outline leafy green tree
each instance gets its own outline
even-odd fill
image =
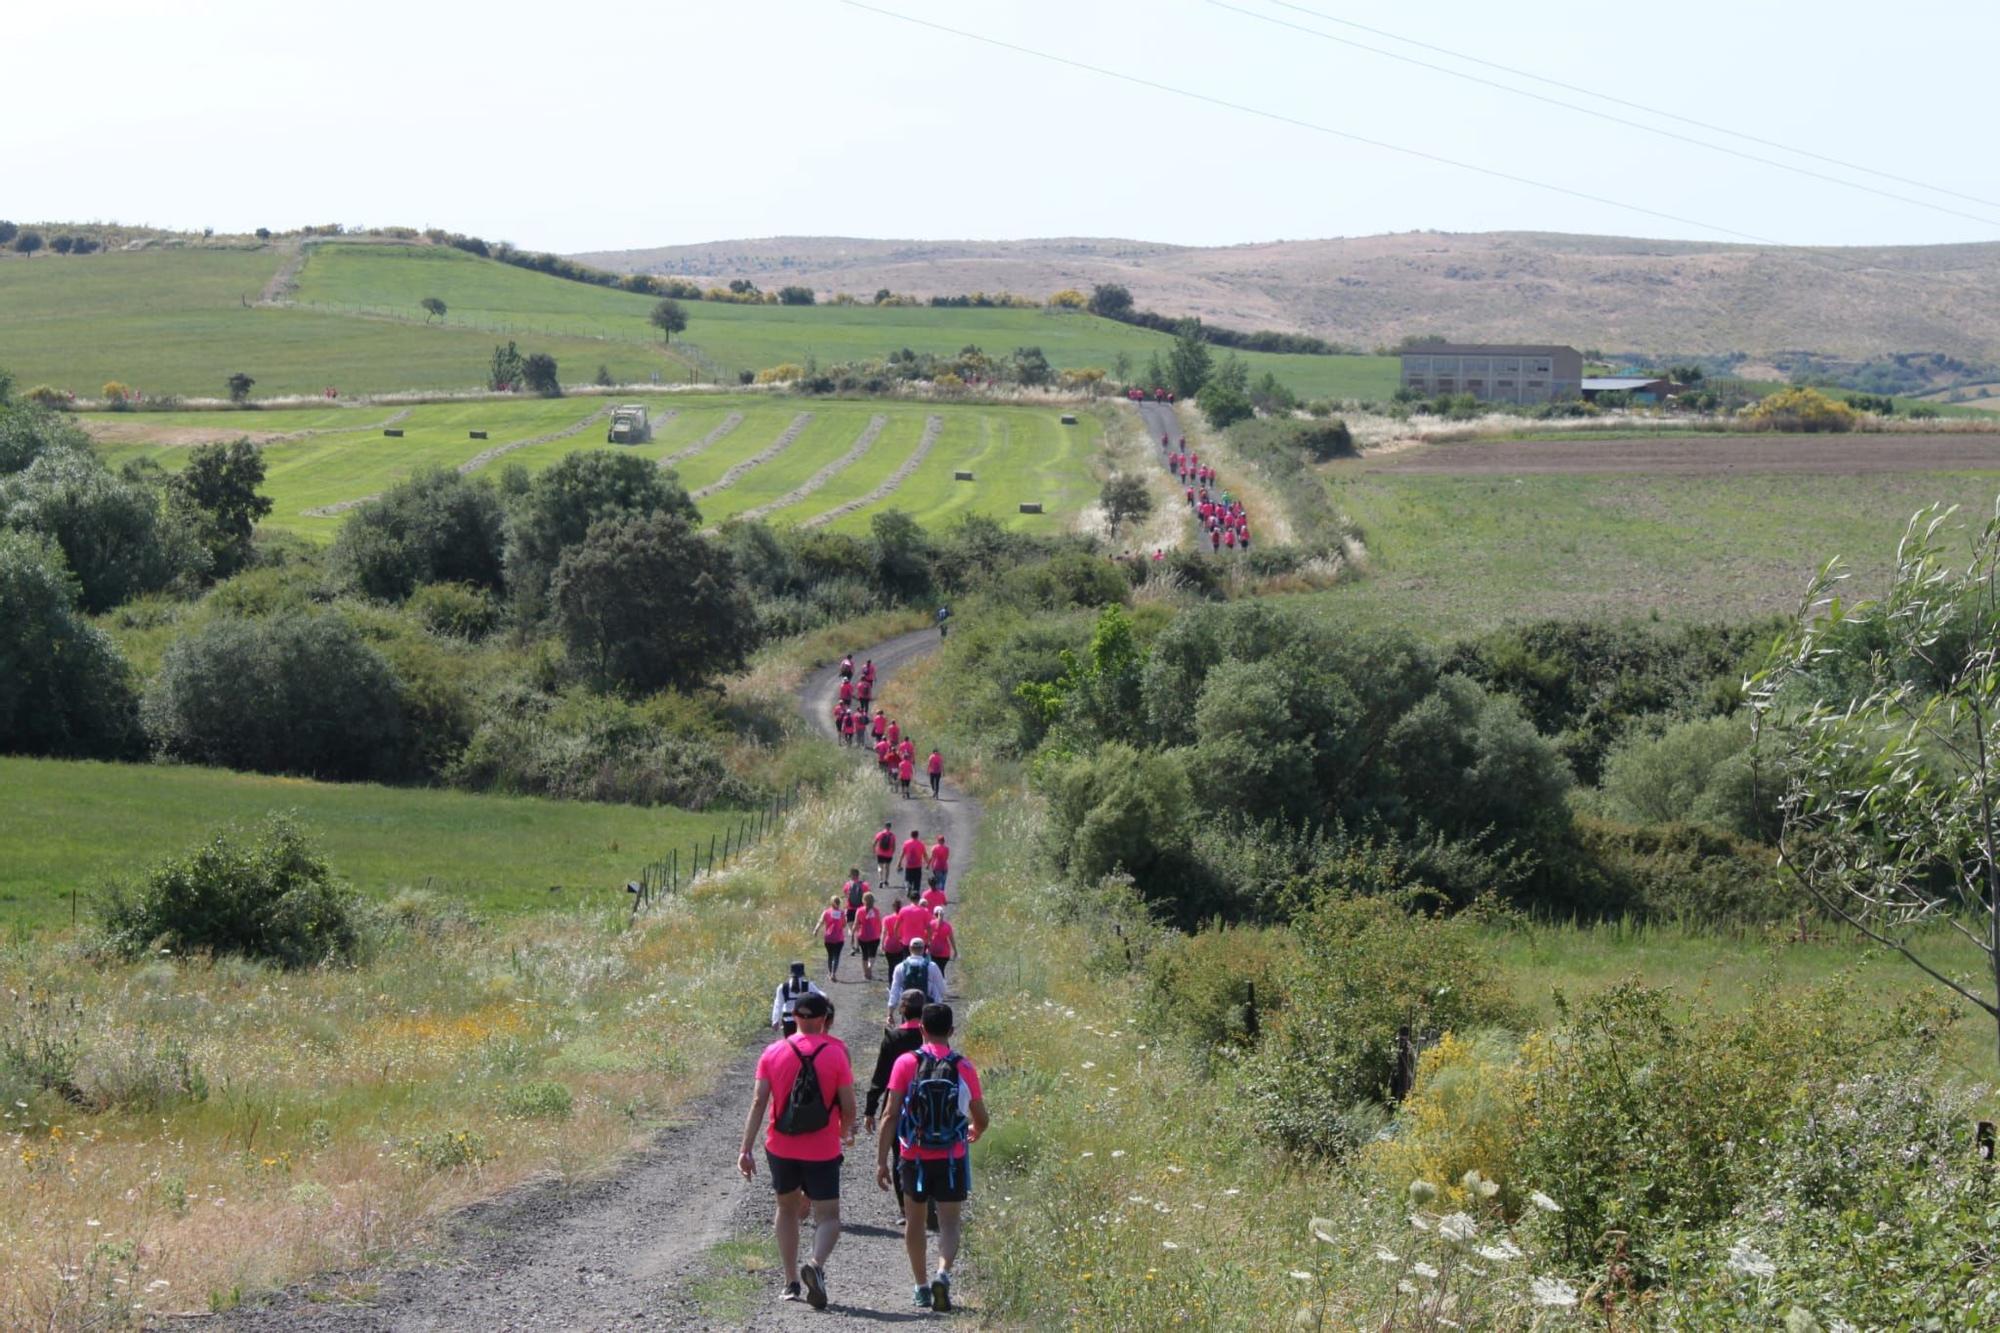
[[[1295,394],[1278,380],[1273,372],[1267,371],[1249,389],[1248,396],[1251,406],[1258,412],[1270,414],[1289,414],[1297,408],[1298,400]]]
[[[1845,570],[1830,561],[1809,584],[1795,624],[1751,683],[1750,696],[1760,738],[1769,737],[1785,782],[1780,794],[1779,864],[1828,911],[1974,1005],[2000,1030],[2000,517],[1991,518],[1973,535],[1969,559],[1948,554],[1944,535],[1954,510],[1934,505],[1914,515],[1901,542],[1889,591],[1881,601],[1849,604],[1836,594]],[[1944,948],[1969,941],[1983,955],[1977,972],[1965,973]]]
[[[20,232],[18,225],[10,221],[0,220],[0,245],[10,244]]]
[[[653,305],[648,321],[662,332],[663,342],[670,342],[672,334],[682,332],[688,327],[688,317],[685,309],[680,302],[672,297],[663,297]]]
[[[19,231],[12,241],[11,247],[16,253],[31,254],[43,248],[44,239],[39,233],[32,230]]]
[[[1149,355],[1145,376],[1141,384],[1146,388],[1165,387],[1170,383],[1170,374],[1166,365],[1157,351]]]
[[[1100,499],[1109,526],[1114,534],[1128,521],[1142,520],[1153,512],[1153,499],[1150,491],[1138,475],[1118,472],[1106,481]]]
[[[522,372],[523,381],[530,390],[544,397],[561,397],[562,392],[557,361],[551,355],[544,353],[533,353],[524,360]]]
[[[692,524],[700,523],[699,513],[681,485],[649,459],[598,450],[575,451],[533,477],[513,506],[509,517],[505,553],[505,569],[509,591],[525,624],[542,618],[550,581],[565,549],[580,544],[592,526],[605,518],[649,515],[661,512],[682,515]]]
[[[684,513],[657,511],[649,515],[607,519],[592,526],[582,543],[565,551],[555,571],[550,592],[556,624],[575,660],[586,663],[600,679],[637,691],[697,688],[724,672],[741,666],[756,640],[756,615],[728,548],[706,539]]]
[[[600,363],[594,381],[598,387],[611,387],[615,382],[607,363]]]
[[[78,591],[59,550],[36,536],[0,529],[0,752],[74,757],[127,758],[141,747],[136,698],[127,665],[108,636],[82,618],[74,606]]]
[[[815,292],[809,287],[794,285],[780,287],[778,297],[781,304],[795,306],[808,306],[816,304]]]
[[[426,296],[420,303],[421,308],[426,312],[426,324],[433,318],[440,320],[444,319],[448,311],[447,303],[441,298],[434,296]]]
[[[91,454],[58,449],[43,452],[22,471],[0,479],[0,526],[39,534],[59,546],[80,587],[81,605],[95,615],[136,595],[161,590],[178,581],[198,578],[206,569],[207,557],[186,527],[163,509],[158,495],[147,487],[120,479]]]
[[[227,617],[213,620],[171,644],[141,706],[146,728],[163,752],[188,762],[335,779],[386,779],[401,775],[404,720],[399,681],[386,660],[341,616],[329,613],[287,612],[261,620]]]
[[[1213,361],[1198,320],[1183,320],[1168,355],[1166,384],[1181,398],[1194,398],[1209,379]]]
[[[1054,372],[1041,348],[1034,346],[1016,348],[1010,359],[1013,378],[1020,384],[1032,387],[1046,385],[1054,379]]]
[[[1184,857],[1195,809],[1188,776],[1174,756],[1113,741],[1088,756],[1046,766],[1042,785],[1049,801],[1048,847],[1056,866],[1078,885],[1093,885],[1117,870],[1132,875],[1143,891],[1157,877],[1164,881],[1176,878],[1175,864]]]
[[[403,601],[422,585],[440,583],[465,584],[494,591],[502,587],[507,521],[501,498],[491,483],[462,475],[452,468],[423,468],[351,513],[335,538],[327,563],[336,580],[380,601]]]
[[[489,388],[498,391],[513,390],[523,382],[524,360],[514,341],[510,340],[504,347],[496,345],[491,361],[489,376]]]
[[[1111,378],[1120,384],[1130,384],[1133,366],[1130,353],[1121,349],[1114,355],[1111,371]]]
[[[875,582],[888,596],[901,601],[914,601],[930,591],[930,545],[928,537],[913,517],[901,510],[892,509],[877,513],[871,520],[871,536],[875,559]]]
[[[44,409],[31,401],[23,404],[0,403],[0,478],[22,471],[46,452],[90,453],[92,447],[89,437],[68,414]],[[11,378],[0,370],[0,379],[11,392]]]
[[[55,253],[68,255],[75,246],[75,238],[67,234],[57,235],[50,247]]]
[[[1254,410],[1245,392],[1219,377],[1214,377],[1201,391],[1198,402],[1204,417],[1213,428],[1220,430],[1254,416]]]
[[[249,394],[256,381],[247,373],[239,371],[230,375],[226,382],[229,399],[233,402],[240,404],[248,400]]]
[[[267,474],[259,447],[244,438],[230,443],[213,443],[192,448],[186,466],[168,482],[169,498],[189,516],[194,535],[208,553],[211,577],[224,578],[249,565],[253,552],[252,539],[256,522],[271,513],[274,502],[258,492]]]
[[[1089,298],[1089,308],[1092,313],[1111,319],[1120,319],[1130,314],[1134,304],[1130,291],[1120,283],[1095,284]]]

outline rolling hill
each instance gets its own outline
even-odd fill
[[[1042,296],[1064,287],[1118,281],[1145,307],[1235,326],[1301,330],[1354,346],[1375,347],[1415,334],[1444,334],[1457,340],[1561,342],[1618,353],[1763,355],[1796,348],[1849,359],[1920,350],[1989,361],[2000,353],[2000,243],[1899,247],[1789,248],[1546,233],[1410,233],[1367,237],[1282,241],[1213,248],[1082,238],[989,242],[787,237],[580,254],[576,258],[602,267],[712,279],[747,277],[764,286],[793,283],[868,297],[882,287],[918,295],[1004,290]]]

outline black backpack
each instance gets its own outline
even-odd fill
[[[954,1050],[942,1057],[919,1047],[916,1070],[906,1092],[899,1122],[898,1136],[905,1144],[930,1150],[951,1149],[967,1140],[969,1124],[959,1102],[962,1084],[958,1066],[963,1057]]]
[[[800,1068],[792,1084],[788,1098],[774,1122],[774,1128],[781,1134],[798,1135],[812,1133],[825,1128],[830,1123],[831,1114],[818,1080],[815,1061],[818,1054],[825,1049],[824,1044],[807,1054],[793,1040],[786,1040],[800,1060]]]
[[[891,993],[900,998],[905,991],[914,989],[925,992],[928,999],[928,986],[930,965],[927,957],[923,959],[909,958],[899,965]]]

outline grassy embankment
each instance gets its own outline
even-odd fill
[[[464,327],[423,327],[422,322],[376,319],[301,308],[250,308],[286,257],[276,249],[226,250],[177,249],[0,263],[0,360],[23,389],[41,383],[93,398],[107,381],[119,381],[151,395],[222,397],[230,374],[241,371],[256,379],[256,396],[316,395],[332,385],[345,394],[464,388],[483,386],[495,335]],[[621,381],[648,381],[657,369],[669,383],[686,377],[682,364],[641,339],[615,341],[561,336],[536,338],[534,349],[554,354],[568,376],[586,382],[601,362]]]

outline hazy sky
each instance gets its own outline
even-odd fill
[[[87,9],[26,4],[6,19],[0,69],[10,111],[0,119],[0,216],[23,220],[104,220],[237,230],[321,222],[436,225],[563,252],[781,234],[998,238],[1097,234],[1202,244],[1410,230],[1530,229],[1730,239],[1716,228],[1794,244],[2000,240],[2000,154],[1989,132],[2000,4],[1981,0],[1891,6],[1875,0],[1683,0],[1671,6],[1302,0],[1309,9],[1917,182],[1891,181],[1472,65],[1262,0],[1228,0],[1250,11],[1975,216],[1969,217],[1846,188],[1391,60],[1201,0],[879,0],[880,6],[1246,107],[1674,215],[1683,222],[1534,188],[1052,63],[825,0],[567,0],[563,3],[269,5],[213,0],[199,7],[97,1]]]

